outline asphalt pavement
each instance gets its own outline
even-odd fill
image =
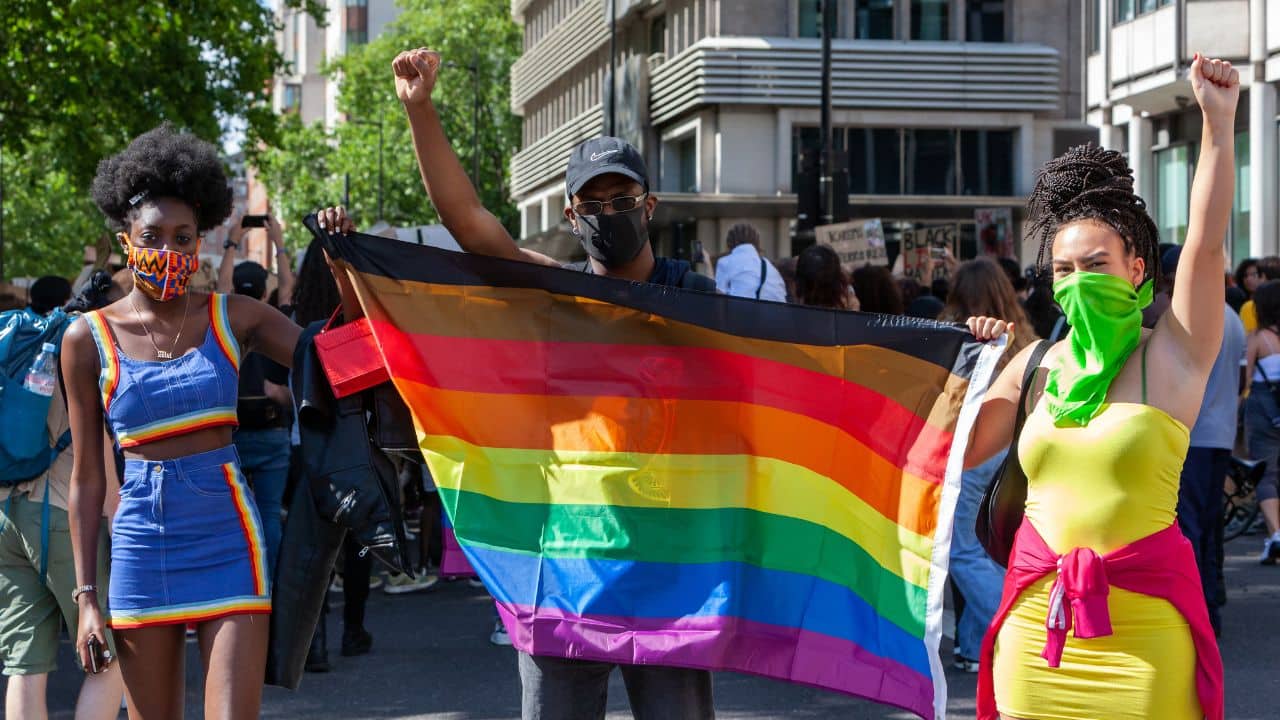
[[[262,718],[488,720],[507,720],[519,717],[520,691],[514,651],[487,642],[493,621],[492,603],[483,591],[460,582],[443,582],[426,592],[391,597],[378,590],[371,594],[366,623],[375,640],[370,655],[345,659],[338,654],[336,640],[341,634],[340,611],[329,616],[332,672],[307,675],[297,692],[268,687],[264,697]],[[1276,641],[1280,627],[1280,567],[1261,567],[1254,561],[1261,539],[1247,536],[1228,545],[1226,570],[1229,602],[1224,609],[1224,635],[1221,642],[1227,681],[1227,719],[1232,720],[1274,720],[1280,716],[1280,649]],[[804,718],[854,720],[913,718],[912,714],[833,693],[745,675],[721,673],[715,676],[716,715],[723,719]],[[51,718],[70,720],[80,676],[73,664],[70,646],[64,642],[60,668],[50,681]],[[975,676],[948,670],[949,718],[974,717]],[[197,646],[189,644],[187,667],[187,718],[203,718]],[[614,672],[609,694],[609,720],[630,717],[621,678]],[[950,667],[949,643],[944,642],[943,656]]]

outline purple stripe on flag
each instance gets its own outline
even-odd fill
[[[934,717],[934,688],[930,678],[902,664],[874,654],[846,640],[807,631],[722,616],[702,616],[666,619],[602,616],[579,617],[558,610],[497,603],[498,610],[516,648],[529,654],[637,664],[653,664],[750,673],[845,693],[894,705],[930,720]]]
[[[442,506],[441,510],[443,545],[440,572],[443,576],[462,577],[476,577],[477,574],[467,558],[457,538],[451,521]]]

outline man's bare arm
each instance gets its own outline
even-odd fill
[[[445,226],[466,252],[556,266],[560,265],[555,260],[542,254],[519,248],[504,226],[481,203],[477,193],[446,137],[437,111],[431,99],[441,61],[439,54],[425,49],[401,52],[393,62],[397,92],[409,119],[416,158],[424,185]]]

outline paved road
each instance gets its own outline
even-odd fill
[[[492,608],[484,592],[460,583],[444,583],[423,594],[393,597],[375,591],[370,600],[368,625],[376,640],[373,652],[365,657],[346,659],[333,652],[334,671],[324,675],[308,675],[296,693],[268,687],[263,708],[263,718],[429,718],[433,720],[504,720],[519,717],[519,688],[513,651],[488,645]],[[1227,717],[1231,720],[1272,720],[1280,715],[1280,662],[1275,640],[1280,624],[1280,568],[1261,568],[1252,560],[1259,540],[1246,537],[1228,546],[1229,605],[1225,609],[1223,648],[1227,681]],[[835,694],[753,677],[726,673],[717,675],[714,690],[720,719],[809,718],[856,720],[914,717],[905,713]],[[69,646],[64,645],[63,670],[54,675],[50,692],[52,718],[70,719],[79,677],[72,669]],[[973,718],[975,684],[973,676],[949,672],[951,717]],[[197,651],[191,644],[187,665],[189,718],[201,718]],[[623,687],[616,672],[610,690],[610,719],[629,717]],[[340,623],[331,615],[330,635],[340,633]]]

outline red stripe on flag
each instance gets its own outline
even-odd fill
[[[556,396],[666,398],[750,403],[799,414],[842,430],[895,465],[937,483],[942,481],[953,433],[938,428],[916,413],[863,385],[786,364],[719,350],[685,347],[515,341],[408,334],[383,321],[371,323],[391,375],[441,389],[470,392]],[[938,388],[921,386],[921,402],[938,397]]]

